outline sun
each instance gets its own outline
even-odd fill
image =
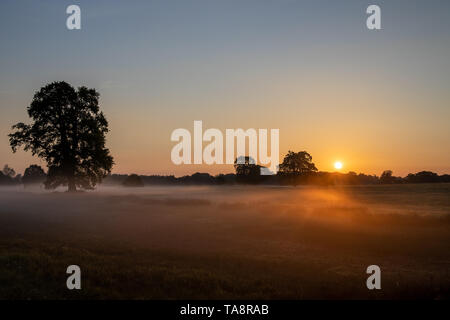
[[[338,161],[337,160],[334,164],[334,168],[338,170],[342,169],[343,166],[342,162]]]

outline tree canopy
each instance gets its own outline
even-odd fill
[[[235,159],[234,166],[236,174],[236,181],[239,183],[249,183],[253,184],[261,182],[264,178],[261,174],[261,170],[262,166],[256,164],[255,160],[251,157],[247,156],[240,156]]]
[[[282,163],[280,164],[279,169],[280,174],[302,174],[306,173],[317,172],[318,170],[315,165],[312,161],[312,157],[309,153],[305,151],[301,151],[296,153],[292,151],[288,151],[288,153],[285,157]]]
[[[3,174],[8,177],[13,178],[15,177],[16,173],[14,169],[8,166],[10,165],[6,164],[5,164],[2,171]]]
[[[24,174],[22,178],[22,182],[24,185],[35,184],[40,184],[44,182],[46,178],[46,174],[44,170],[38,165],[32,165],[29,166],[29,167],[25,169]]]
[[[113,163],[113,159],[105,145],[105,136],[108,131],[108,123],[104,115],[99,108],[99,93],[95,90],[83,86],[76,89],[66,82],[53,82],[43,87],[36,92],[30,105],[27,109],[28,115],[33,120],[31,124],[18,123],[12,127],[13,131],[9,136],[10,145],[14,153],[22,145],[25,151],[30,151],[47,162],[48,172],[45,184],[46,188],[53,189],[61,185],[67,185],[69,191],[76,191],[77,187],[91,189],[105,177],[111,170]]]

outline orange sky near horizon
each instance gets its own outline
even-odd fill
[[[443,146],[450,145],[447,123],[449,109],[441,108],[428,109],[423,106],[431,101],[406,80],[394,89],[388,81],[372,86],[373,81],[366,84],[359,81],[357,73],[353,74],[347,73],[346,83],[342,83],[328,75],[307,77],[315,80],[308,83],[295,83],[295,79],[288,79],[283,83],[268,90],[265,83],[254,83],[252,95],[240,90],[233,91],[233,101],[207,95],[190,99],[166,96],[156,98],[127,100],[129,108],[121,108],[122,98],[110,90],[100,90],[101,96],[100,105],[110,123],[110,132],[107,137],[107,144],[115,160],[114,173],[126,173],[174,175],[178,176],[200,172],[215,174],[233,172],[233,165],[175,165],[171,162],[170,153],[176,142],[170,141],[171,132],[178,128],[185,128],[193,134],[193,120],[203,120],[203,131],[209,128],[219,128],[224,134],[226,128],[280,129],[280,163],[288,150],[297,151],[305,150],[311,154],[314,162],[320,171],[335,171],[334,162],[340,160],[343,164],[342,172],[352,171],[380,175],[383,170],[392,169],[395,175],[404,176],[408,173],[429,170],[442,174],[450,172],[450,154]],[[14,121],[2,119],[0,147],[3,151],[0,160],[22,172],[30,163],[40,163],[22,151],[14,154],[10,151],[6,137],[9,126],[18,121],[28,122],[25,107],[33,94],[28,92],[27,97],[10,103],[15,104]],[[432,118],[433,124],[423,120]],[[253,92],[264,92],[263,96]],[[169,109],[177,109],[173,114]],[[445,102],[435,101],[437,105]],[[177,102],[185,108],[180,109]],[[209,113],[210,104],[214,106]]]

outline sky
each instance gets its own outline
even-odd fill
[[[194,120],[202,120],[204,128],[280,129],[280,162],[288,150],[309,152],[320,171],[334,171],[333,162],[343,162],[342,172],[352,171],[379,175],[383,170],[390,169],[400,176],[424,170],[450,174],[450,1],[392,1],[208,0],[123,1],[1,0],[0,5],[0,167],[7,163],[21,173],[29,165],[35,163],[45,166],[44,162],[22,151],[12,154],[7,135],[16,122],[30,122],[26,110],[35,92],[47,83],[64,80],[75,86],[83,85],[97,89],[100,94],[100,106],[109,121],[110,131],[107,136],[107,145],[115,160],[114,173],[163,174],[185,175],[200,171],[214,174],[233,171],[232,165],[174,165],[169,157],[175,143],[170,140],[172,130],[185,128],[192,132]],[[81,30],[67,30],[65,9],[73,3],[81,7]],[[372,3],[381,7],[381,30],[368,30],[366,9]]]

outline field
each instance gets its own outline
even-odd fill
[[[450,184],[424,184],[420,185],[396,185],[329,187],[200,186],[127,188],[99,187],[97,191],[72,194],[7,188],[0,189],[0,299],[423,299],[450,299]],[[73,264],[79,265],[82,271],[82,290],[67,290],[66,285],[66,267]],[[382,290],[368,290],[366,286],[366,267],[373,264],[380,265]]]

